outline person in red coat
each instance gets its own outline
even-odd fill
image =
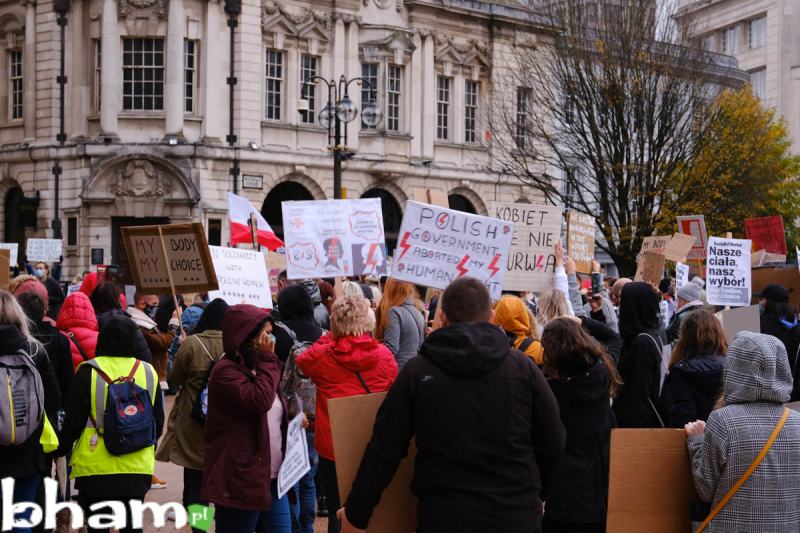
[[[362,296],[339,297],[333,305],[331,316],[331,333],[324,336],[298,357],[297,364],[301,371],[316,384],[317,390],[315,443],[320,457],[319,472],[329,509],[335,510],[340,508],[339,496],[327,401],[331,399],[387,391],[398,374],[397,362],[389,349],[372,337],[375,321],[369,301]],[[331,513],[328,520],[328,533],[338,533],[342,524]]]
[[[271,427],[268,421],[275,418],[269,412],[283,409],[278,391],[280,382],[280,366],[274,351],[275,340],[272,334],[272,320],[267,312],[251,305],[242,304],[228,308],[222,321],[224,356],[214,365],[208,385],[208,407],[204,436],[205,443],[202,494],[202,500],[215,504],[216,531],[228,533],[253,533],[263,511],[270,510],[273,501],[274,478],[282,460],[282,427],[286,422]],[[288,516],[288,501],[285,509]]]
[[[89,359],[94,358],[99,331],[98,322],[92,305],[88,296],[81,292],[77,292],[68,296],[60,309],[57,321],[57,328],[70,338],[70,347],[74,369],[84,361],[84,355]]]

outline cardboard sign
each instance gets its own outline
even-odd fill
[[[571,211],[568,213],[567,228],[567,248],[569,257],[571,257],[575,263],[577,273],[590,274],[595,254],[596,224],[594,217],[586,214]]]
[[[286,247],[287,273],[289,279],[367,275],[385,276],[387,265],[381,202],[377,197],[368,199],[283,202],[282,208]]]
[[[412,201],[407,201],[391,275],[397,279],[424,286],[444,289],[454,280],[463,276],[473,277],[485,283],[494,301],[500,298],[511,244],[514,232],[512,224],[493,218],[470,214]]]
[[[26,244],[26,258],[28,262],[36,262],[40,261],[50,263],[59,261],[62,254],[62,239],[42,239],[28,238]]]
[[[643,240],[641,249],[638,257],[642,258],[646,252],[653,252],[662,255],[664,255],[666,249],[671,240],[671,236],[667,235],[668,236],[655,236],[645,237]]]
[[[11,253],[11,249],[0,249],[0,289],[6,290],[8,287],[10,279],[10,267],[11,263],[10,261]]]
[[[170,294],[172,290],[170,284],[170,273],[176,292],[201,292],[217,290],[219,286],[207,243],[203,226],[198,223],[155,226],[121,227],[124,243],[130,263],[135,285],[138,290],[150,294]]]
[[[19,243],[0,243],[0,249],[6,249],[10,251],[10,262],[13,266],[18,264],[18,251]]]
[[[693,236],[679,233],[675,233],[671,238],[664,250],[664,255],[667,260],[678,262],[684,262],[694,245],[695,239]]]
[[[697,498],[692,477],[684,429],[614,429],[611,433],[611,441],[607,533],[691,533],[691,505]]]
[[[688,255],[687,259],[706,259],[708,237],[703,215],[691,215],[689,216],[681,216],[677,217],[679,233],[690,235],[695,237],[695,243]]]
[[[676,293],[685,285],[689,283],[690,267],[686,264],[679,262],[676,265],[676,281],[675,279],[676,287]]]
[[[264,309],[272,309],[272,300],[266,264],[263,253],[255,250],[209,246],[211,257],[220,290],[208,292],[209,299],[221,298],[231,305],[246,303]]]
[[[385,397],[386,393],[373,394],[333,399],[328,401],[328,407],[340,498],[340,502],[346,502],[366,447],[371,437],[377,412]],[[408,455],[401,463],[392,481],[384,491],[369,523],[368,531],[384,533],[412,533],[416,531],[417,525],[416,515],[417,503],[410,490],[413,473],[415,451],[413,440]]]
[[[449,208],[449,200],[447,194],[438,189],[432,189],[412,188],[412,197],[414,201],[438,206],[440,207]]]
[[[727,341],[730,344],[736,334],[742,331],[748,331],[756,333],[760,333],[760,314],[758,304],[745,307],[721,311],[716,314],[722,325]]]
[[[744,306],[749,305],[751,298],[751,240],[725,239],[713,237],[709,241],[707,260],[707,300],[709,304],[727,306]]]
[[[768,253],[777,254],[785,256],[788,254],[783,221],[780,215],[775,216],[747,219],[744,222],[746,237],[752,241],[753,251],[758,251],[763,250]]]
[[[305,474],[309,472],[311,468],[308,449],[308,444],[305,429],[300,426],[306,416],[302,412],[289,422],[286,433],[286,441],[284,458],[280,468],[277,481],[278,497],[281,498],[292,488],[296,485]]]
[[[751,303],[758,303],[758,299],[757,295],[769,284],[777,284],[781,285],[789,290],[789,303],[795,308],[800,306],[800,274],[798,274],[798,269],[792,266],[783,266],[781,267],[768,267],[756,268],[752,270],[752,286],[755,300]]]
[[[637,265],[637,270],[635,276],[634,281],[644,282],[656,285],[658,285],[663,277],[665,262],[665,256],[655,251],[649,251],[644,253]]]
[[[489,206],[489,214],[497,219],[512,223],[514,228],[513,236],[506,264],[506,271],[502,286],[503,290],[541,292],[553,287],[555,262],[554,247],[561,236],[562,218],[562,211],[560,207],[529,204],[492,202]]]

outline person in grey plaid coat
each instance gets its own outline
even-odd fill
[[[696,489],[702,499],[716,505],[750,466],[767,441],[783,413],[783,404],[789,400],[793,383],[786,351],[782,343],[773,336],[740,331],[735,337],[727,354],[723,380],[725,406],[711,413],[704,428],[702,422],[687,423],[688,445]],[[800,532],[800,414],[792,412],[771,449],[753,474],[709,525],[705,532]]]

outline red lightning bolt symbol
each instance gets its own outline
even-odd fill
[[[375,253],[377,249],[377,244],[373,243],[370,246],[367,259],[365,262],[365,267],[373,267],[377,268],[377,262],[374,257]]]
[[[411,246],[407,241],[407,240],[411,232],[406,232],[397,246],[403,250],[398,258],[398,261],[403,258],[403,257],[407,252]]]
[[[543,269],[542,268],[543,255],[540,255],[538,259],[536,268],[539,270]]]
[[[460,263],[456,266],[456,269],[461,273],[456,277],[459,278],[465,275],[468,271],[468,269],[463,267],[469,259],[468,255],[462,259]]]
[[[500,258],[500,254],[496,254],[489,265],[488,268],[492,273],[490,276],[490,278],[497,274],[499,270],[497,266],[498,261]]]

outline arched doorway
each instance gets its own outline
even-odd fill
[[[292,181],[285,181],[278,184],[270,190],[263,203],[261,213],[267,221],[273,231],[279,238],[283,239],[282,202],[287,201],[297,201],[314,200],[312,193],[304,186],[299,183]]]
[[[399,204],[393,195],[384,189],[378,188],[373,188],[362,194],[360,198],[379,198],[381,202],[384,230],[388,254],[392,254],[397,242],[403,214]]]
[[[36,227],[37,223],[37,215],[38,199],[25,198],[24,194],[20,187],[14,185],[6,194],[4,205],[4,242],[9,243],[18,243],[20,250],[17,261],[21,262],[23,257],[22,251],[25,239],[25,226]]]
[[[452,194],[448,196],[448,200],[449,208],[455,210],[467,213],[473,214],[477,214],[477,210],[473,204],[469,199],[464,196],[460,194]]]

